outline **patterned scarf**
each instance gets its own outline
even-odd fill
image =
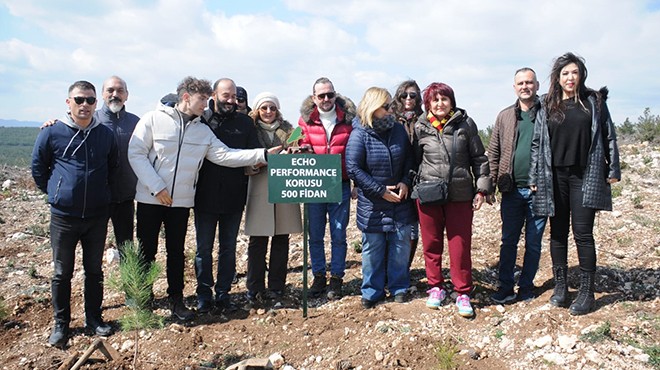
[[[386,132],[392,128],[396,122],[395,117],[389,114],[384,117],[380,119],[374,119],[372,122],[372,127],[374,131],[380,134]]]
[[[427,115],[427,118],[434,128],[435,127],[441,133],[444,127],[444,126],[448,121],[454,114],[454,110],[451,110],[442,120],[438,120],[430,111]]]

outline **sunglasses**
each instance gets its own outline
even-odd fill
[[[277,112],[277,107],[272,105],[262,105],[259,109],[264,112],[268,111],[269,109],[272,112]]]
[[[244,98],[236,98],[236,101],[239,103],[245,103],[246,101],[246,99]]]
[[[391,107],[391,103],[387,103],[385,104],[381,107],[387,111],[389,111]]]
[[[83,104],[83,102],[87,102],[88,105],[93,105],[96,101],[96,97],[91,96],[89,97],[85,97],[75,96],[77,97],[73,97],[74,102],[79,105]]]
[[[327,92],[329,93],[324,93],[318,94],[316,95],[318,99],[323,100],[327,99],[325,98],[331,99],[335,98],[336,94],[335,92]]]
[[[418,95],[417,94],[416,92],[405,92],[399,97],[402,99],[410,98],[411,99],[416,99]]]

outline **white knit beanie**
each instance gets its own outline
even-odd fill
[[[269,92],[263,92],[258,94],[255,98],[254,102],[254,109],[259,109],[262,104],[266,102],[271,102],[276,106],[278,110],[280,109],[280,105],[279,100],[273,93]]]

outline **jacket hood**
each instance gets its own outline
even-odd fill
[[[61,119],[62,122],[68,126],[75,129],[82,131],[87,131],[92,129],[100,124],[100,123],[95,117],[91,117],[93,118],[88,126],[83,128],[73,121],[73,120],[69,112],[67,112],[64,118]]]
[[[345,120],[350,125],[356,115],[356,107],[354,103],[348,98],[340,94],[337,94],[335,102],[338,107],[346,113]],[[302,102],[300,110],[301,116],[304,122],[309,122],[311,114],[316,110],[316,106],[312,99],[312,95],[310,95]]]

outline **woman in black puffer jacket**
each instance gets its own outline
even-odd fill
[[[426,303],[427,307],[437,309],[445,298],[444,279],[442,275],[442,255],[444,247],[444,233],[447,233],[451,280],[458,295],[456,303],[460,316],[470,317],[474,314],[469,297],[472,287],[471,258],[471,241],[473,212],[481,207],[486,195],[490,193],[489,165],[476,125],[463,109],[457,108],[453,90],[446,83],[431,83],[424,91],[423,99],[427,114],[421,116],[415,125],[413,146],[418,164],[418,183],[443,181],[448,181],[448,202],[444,204],[421,204],[418,198],[418,212],[429,290],[429,297]],[[413,189],[413,195],[420,194]]]

